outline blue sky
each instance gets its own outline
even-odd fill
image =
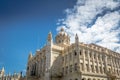
[[[59,18],[61,18],[65,17],[65,12],[63,11],[67,8],[72,8],[74,4],[75,6],[76,0],[36,0],[0,0],[0,68],[5,67],[6,73],[11,72],[9,73],[19,72],[25,70],[27,61],[28,55],[30,51],[34,54],[36,50],[42,47],[46,42],[47,36],[49,31],[51,31],[55,37],[56,32],[57,33],[56,29],[57,27],[56,23],[57,23]]]

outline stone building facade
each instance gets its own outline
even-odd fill
[[[4,76],[5,71],[4,70],[4,66],[0,71],[0,80],[2,80]]]
[[[3,67],[2,70],[0,72],[0,80],[26,80],[26,77],[23,77],[22,74],[18,73],[14,73],[12,76],[11,74],[5,75],[5,71]]]
[[[26,77],[27,75],[27,80],[112,80],[117,79],[115,80],[120,80],[120,54],[103,47],[99,46],[95,44],[86,44],[79,42],[79,38],[76,34],[74,43],[70,43],[70,36],[65,32],[63,28],[61,28],[61,29],[57,35],[56,36],[54,42],[53,40],[51,31],[48,35],[47,39],[47,43],[44,47],[39,50],[37,50],[34,56],[30,52],[28,59]]]

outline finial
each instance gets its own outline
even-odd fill
[[[52,39],[52,35],[51,30],[48,35],[48,41],[51,41]]]
[[[50,30],[48,34],[52,34]]]
[[[32,52],[30,51],[29,55],[29,59],[30,59],[34,56],[32,56]]]
[[[61,31],[65,31],[64,30],[63,26],[60,31],[63,32]]]
[[[75,41],[77,44],[79,41],[79,39],[77,34],[76,32]]]
[[[76,32],[76,37],[78,40],[78,36]]]
[[[2,71],[4,72],[5,71],[3,66]]]

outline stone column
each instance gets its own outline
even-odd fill
[[[84,49],[82,50],[83,54],[82,52],[83,56],[83,71],[86,71],[86,67],[85,60],[85,50]]]
[[[104,64],[105,68],[105,73],[107,73],[107,63],[108,65],[107,59],[107,55],[104,55],[104,60],[105,66]]]
[[[93,65],[92,63],[93,67],[91,68],[93,68],[93,72],[95,72],[95,65],[94,56],[94,52],[92,52],[92,61]]]
[[[101,72],[103,73],[103,66],[102,55],[100,55],[100,57],[101,69],[102,71]]]
[[[90,64],[90,51],[88,49],[88,67],[89,73],[91,71]]]
[[[114,63],[115,61],[114,65],[114,69],[118,68],[117,67],[116,59],[114,57]],[[115,73],[118,73],[116,71],[115,69]]]
[[[116,63],[117,67],[117,71],[119,68],[118,63],[118,59],[116,60],[117,62]],[[117,72],[117,74],[118,74],[118,73]]]
[[[114,69],[113,68],[113,63],[112,59],[113,59],[111,55],[110,59],[111,67],[112,72]],[[115,66],[115,63],[114,65]],[[115,67],[114,67],[114,68],[115,68]]]
[[[99,56],[97,52],[96,56],[97,64],[97,71],[99,74],[99,65],[98,56]]]

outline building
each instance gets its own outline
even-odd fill
[[[4,72],[4,67],[3,67],[0,72],[0,80],[2,80],[4,76],[5,70]]]
[[[27,70],[26,74],[27,78],[27,80],[115,80],[120,80],[120,54],[103,47],[99,46],[95,44],[86,44],[79,42],[79,38],[77,34],[76,34],[75,38],[75,42],[71,44],[70,41],[70,36],[65,32],[63,28],[61,28],[61,29],[55,38],[55,41],[53,41],[52,35],[51,31],[48,35],[46,43],[47,41],[47,43],[44,47],[39,50],[37,50],[34,56],[30,52],[28,59]]]
[[[22,77],[22,74],[18,73],[14,73],[12,76],[11,74],[5,75],[5,73],[4,66],[0,72],[0,80],[26,80],[26,77]]]

